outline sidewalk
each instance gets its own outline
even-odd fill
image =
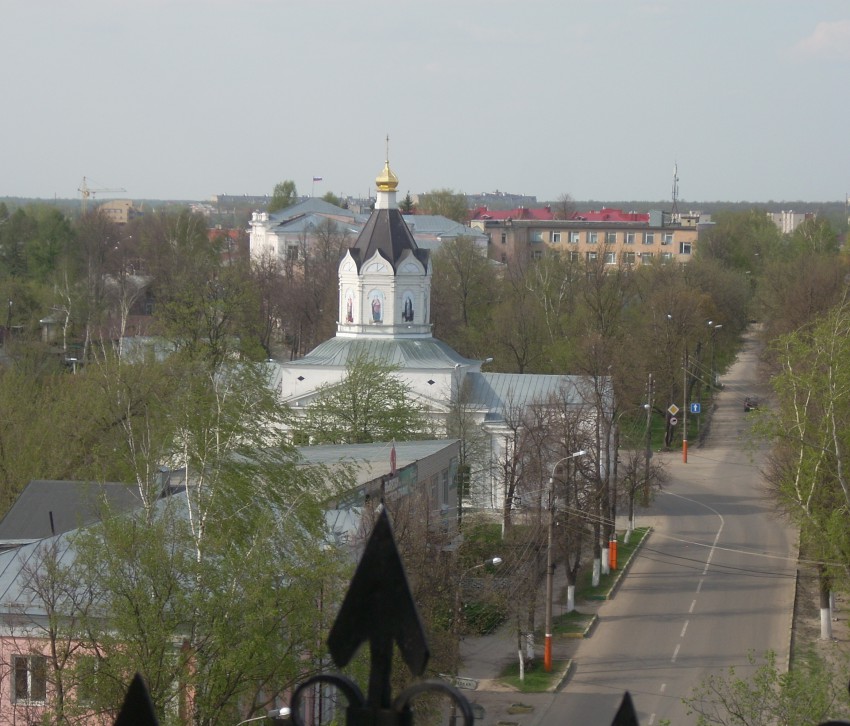
[[[459,676],[477,681],[476,691],[464,691],[470,702],[482,708],[484,714],[482,720],[475,723],[484,725],[513,724],[520,726],[536,726],[545,706],[551,699],[552,693],[522,693],[500,682],[499,677],[505,667],[518,661],[518,646],[515,622],[510,619],[491,633],[483,636],[468,636],[460,642],[461,665]],[[559,636],[552,639],[552,655],[555,666],[562,666],[554,690],[560,690],[569,677],[572,658],[580,638]],[[562,566],[556,568],[553,581],[553,619],[565,613],[566,574]],[[539,633],[545,624],[545,581],[541,586],[535,613],[535,626]],[[595,614],[605,600],[577,602],[578,609],[584,613]],[[541,637],[534,644],[536,658],[542,660],[544,643]],[[625,531],[627,524],[626,517],[618,517],[617,532]],[[628,569],[625,562],[618,576],[623,577]]]
[[[479,636],[467,636],[460,642],[461,666],[460,676],[478,680],[478,691],[507,691],[516,693],[512,688],[497,681],[507,665],[517,662],[519,645],[517,641],[516,626],[514,620],[508,620],[490,634]],[[553,579],[553,620],[566,612],[566,574],[563,565],[555,568]],[[552,650],[553,661],[570,660],[576,641],[576,637],[553,637]],[[535,614],[536,631],[542,631],[545,625],[546,589],[544,581],[540,587]],[[603,601],[589,600],[577,603],[577,608],[584,613],[595,614]],[[540,637],[534,644],[536,657],[542,659],[544,643]],[[618,517],[617,532],[623,532],[627,527],[626,517]]]

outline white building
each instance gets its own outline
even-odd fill
[[[296,411],[307,409],[321,387],[342,382],[348,362],[363,356],[393,365],[431,416],[434,429],[442,430],[462,390],[464,411],[489,435],[491,465],[479,467],[475,499],[470,506],[501,509],[504,503],[504,485],[498,464],[512,448],[508,419],[516,412],[556,398],[585,410],[593,405],[592,381],[577,376],[485,373],[481,369],[484,361],[467,359],[432,336],[430,318],[431,254],[417,243],[396,202],[398,180],[387,162],[376,180],[378,202],[354,244],[346,252],[339,265],[339,293],[337,334],[300,359],[280,364],[276,384],[284,401]]]

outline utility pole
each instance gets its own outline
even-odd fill
[[[686,346],[684,351],[683,366],[684,381],[683,386],[683,406],[682,410],[683,416],[683,447],[682,451],[683,459],[683,463],[687,464],[688,432],[688,422],[687,418],[688,410],[688,353]]]
[[[651,451],[651,420],[653,396],[653,376],[651,372],[648,376],[647,391],[646,420],[645,464],[644,475],[644,500],[647,505],[649,501],[649,482]]]

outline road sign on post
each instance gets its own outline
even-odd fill
[[[694,402],[690,404],[690,412],[693,414],[697,414],[701,413],[701,404],[698,402]]]

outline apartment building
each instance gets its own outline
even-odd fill
[[[529,258],[541,258],[547,250],[558,251],[574,259],[594,263],[601,259],[608,265],[650,264],[655,261],[684,263],[690,260],[696,248],[699,229],[699,215],[674,215],[660,211],[641,213],[604,208],[600,210],[572,214],[569,219],[557,219],[549,207],[538,209],[523,209],[504,211],[475,210],[470,225],[488,235],[489,257],[507,263]]]

